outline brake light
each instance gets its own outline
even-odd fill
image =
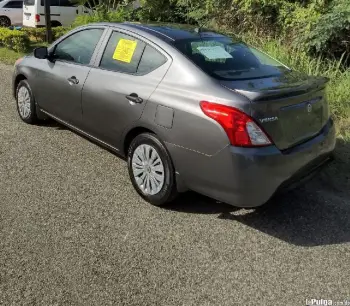
[[[269,138],[266,134],[252,118],[243,112],[235,108],[224,105],[209,102],[205,101],[201,101],[200,104],[202,111],[209,117],[215,120],[222,126],[226,133],[230,141],[231,145],[235,146],[244,147],[248,147],[267,146],[272,144]]]
[[[40,22],[40,16],[41,15],[37,14],[35,16],[35,22]]]

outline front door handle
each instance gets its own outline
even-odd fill
[[[68,81],[70,85],[74,85],[79,84],[79,80],[74,76],[73,76],[69,78],[68,77]]]
[[[131,94],[126,96],[126,97],[129,101],[129,102],[133,103],[137,103],[139,104],[143,102],[143,99],[139,97],[138,96],[136,93],[131,93]]]

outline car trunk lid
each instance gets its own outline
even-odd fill
[[[325,87],[328,79],[321,77],[310,77],[297,72],[289,71],[282,75],[250,80],[225,81],[221,81],[222,85],[247,97],[251,100],[251,116],[258,121],[279,149],[284,150],[306,141],[319,133],[328,120],[328,105],[325,94]]]

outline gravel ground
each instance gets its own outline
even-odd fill
[[[238,210],[233,207],[221,204],[193,193],[186,194],[166,209],[152,207],[138,197],[129,181],[125,162],[109,152],[55,123],[44,126],[32,126],[22,123],[17,116],[10,86],[12,67],[0,65],[0,305],[218,305],[305,305],[306,298],[341,299],[350,298],[350,200],[348,178],[340,170],[335,185],[329,177],[330,170],[298,190],[275,199],[273,204],[257,210]],[[350,149],[343,144],[343,150]]]

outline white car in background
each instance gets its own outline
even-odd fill
[[[51,0],[50,3],[51,25],[55,27],[56,26],[67,26],[71,25],[77,16],[91,13],[90,9],[82,5],[79,5],[76,1],[66,0]],[[45,27],[45,19],[44,0],[24,0],[23,13],[23,26],[28,27]]]
[[[23,19],[23,0],[4,0],[0,2],[0,27],[8,27],[12,25],[22,25]]]

